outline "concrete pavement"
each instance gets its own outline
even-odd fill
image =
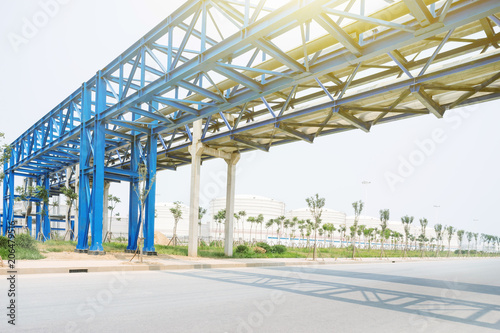
[[[6,324],[6,317],[0,321],[0,332],[221,332],[249,333],[254,332],[435,332],[500,332],[500,259],[482,259],[477,260],[451,260],[385,263],[359,263],[352,265],[325,265],[289,267],[230,268],[203,270],[188,270],[110,273],[22,275],[18,279],[17,322],[15,329]],[[0,278],[0,293],[7,289],[7,281]]]
[[[226,268],[261,267],[297,266],[372,263],[389,263],[456,260],[460,261],[475,260],[485,260],[486,258],[412,258],[405,259],[399,258],[390,258],[381,260],[377,258],[366,258],[353,260],[344,258],[335,259],[331,258],[319,259],[313,262],[311,259],[297,258],[233,259],[193,258],[183,256],[163,255],[156,257],[145,257],[143,264],[139,263],[137,258],[130,262],[131,255],[117,254],[113,256],[108,256],[104,259],[84,254],[75,254],[75,258],[71,260],[66,259],[56,260],[52,259],[34,260],[22,260],[16,262],[16,270],[18,274],[43,274],[66,273],[88,273],[122,271],[147,271],[201,269]],[[0,275],[7,275],[10,269],[6,267],[0,267]],[[111,257],[116,259],[107,259]]]

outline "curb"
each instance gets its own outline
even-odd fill
[[[122,272],[129,271],[150,271],[173,270],[213,269],[228,268],[262,267],[275,267],[294,266],[339,264],[332,262],[274,262],[266,263],[261,262],[257,263],[238,263],[196,264],[160,265],[156,264],[146,265],[142,264],[134,265],[118,265],[95,267],[97,266],[83,266],[51,267],[29,268],[16,268],[16,275],[40,274],[81,273],[115,272],[114,271]],[[0,275],[9,275],[9,270],[6,268],[0,268]]]
[[[16,275],[42,274],[81,273],[115,272],[140,271],[156,271],[179,270],[213,269],[232,268],[278,267],[299,266],[336,265],[369,264],[370,263],[388,264],[401,263],[415,263],[423,261],[421,260],[402,260],[399,258],[391,258],[390,260],[378,261],[380,260],[352,261],[315,261],[307,260],[284,262],[277,261],[275,262],[235,262],[215,263],[211,264],[207,263],[203,263],[159,264],[134,264],[99,266],[89,266],[81,265],[58,267],[16,268]],[[9,275],[10,270],[6,267],[0,267],[0,276],[5,275]],[[434,262],[454,260],[456,258],[441,258],[441,260],[423,260]],[[464,260],[469,258],[460,258]],[[481,258],[473,258],[477,260]]]

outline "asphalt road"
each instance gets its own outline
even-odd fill
[[[475,260],[338,265],[306,267],[216,269],[205,270],[112,273],[28,275],[17,277],[16,324],[15,329],[7,323],[8,282],[3,277],[0,283],[1,315],[0,332],[245,332],[500,332],[500,259],[479,259]]]

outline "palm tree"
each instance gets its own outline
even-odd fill
[[[238,213],[234,213],[234,217],[235,217],[237,221],[237,226],[238,226],[241,219],[242,228],[241,227],[242,232],[242,236],[243,242],[245,242],[244,227],[244,219],[242,219],[242,218],[246,216],[246,211],[239,211]]]
[[[388,228],[386,228],[383,233],[381,231],[381,240],[382,248],[384,247],[384,243],[388,241],[391,237],[392,231]],[[385,255],[385,250],[384,252],[384,257]]]
[[[314,241],[313,260],[317,259],[316,258],[317,236],[317,230],[321,223],[321,217],[323,208],[325,204],[325,198],[320,198],[318,194],[306,199],[307,204],[310,212],[313,218],[312,227],[314,231],[315,243]]]
[[[450,256],[451,246],[451,240],[456,230],[453,226],[449,226],[445,228],[447,232],[448,236],[448,252],[447,256],[449,257]]]
[[[470,254],[470,244],[472,240],[474,234],[472,232],[468,231],[467,233],[466,231],[467,242],[468,240],[467,251],[467,255],[469,258]]]
[[[355,236],[356,236],[358,226],[359,218],[359,217],[363,209],[364,204],[360,199],[359,201],[352,203],[355,213],[354,223],[352,227],[351,228],[351,234],[353,250],[352,255],[352,259],[354,259],[356,248],[355,242],[356,242]]]
[[[478,249],[478,238],[479,234],[477,233],[473,233],[473,234],[475,241],[475,247],[476,255],[477,257]]]
[[[381,229],[381,253],[380,257],[382,258],[383,255],[385,255],[384,250],[384,239],[385,231],[387,228],[387,223],[389,219],[390,213],[389,209],[383,209],[379,211],[381,224],[380,223]]]
[[[421,253],[421,257],[425,256],[424,255],[424,245],[427,240],[426,235],[426,229],[428,224],[428,220],[426,218],[422,218],[418,221],[420,221],[421,229],[421,234],[418,239],[420,243]]]
[[[217,224],[216,229],[216,233],[218,233],[219,237],[218,239],[220,242],[221,238],[221,226],[224,222],[225,224],[226,214],[226,210],[224,209],[222,209],[218,211],[216,215],[213,216],[214,220]]]
[[[285,217],[286,216],[279,216],[278,218],[274,219],[274,223],[276,224],[277,228],[277,232],[278,244],[280,244],[281,240],[281,233],[284,225]]]
[[[180,219],[182,219],[182,206],[181,208],[182,203],[178,201],[174,202],[174,207],[170,208],[170,212],[171,212],[174,218],[174,222],[173,237],[172,239],[175,247],[177,244],[177,235],[176,233],[177,229],[177,225]]]
[[[459,230],[457,231],[457,235],[459,242],[459,256],[461,255],[462,247],[463,235],[464,237],[465,231],[463,230]]]
[[[368,228],[365,226],[362,230],[364,241],[365,244],[364,247],[366,250],[366,243],[368,239],[368,249],[372,248],[371,247],[371,239],[370,241],[371,235],[374,229],[372,228]]]
[[[338,231],[340,235],[340,246],[342,249],[343,245],[343,240],[345,237],[346,231],[346,227],[347,226],[343,225],[339,227]]]
[[[297,217],[293,217],[291,221],[289,222],[289,226],[291,230],[290,237],[290,243],[293,244],[293,242],[292,242],[295,237],[295,231],[296,231],[295,227],[298,223],[298,219]]]
[[[322,229],[324,230],[325,234],[327,234],[331,241],[330,246],[331,248],[333,244],[333,232],[336,230],[333,224],[331,223],[325,223],[324,225],[323,223]]]
[[[267,221],[265,225],[266,229],[266,242],[268,238],[268,231],[271,226],[271,228],[273,227],[275,222],[274,223],[274,219],[269,219],[268,222]]]
[[[364,235],[364,231],[366,227],[366,225],[359,225],[357,229],[358,243],[361,243],[361,236]],[[366,248],[365,242],[363,240],[363,248]]]
[[[262,227],[264,219],[264,218],[263,214],[259,214],[255,220],[256,225],[257,224],[260,224],[261,228],[261,240],[262,238]]]
[[[256,223],[256,218],[252,216],[250,216],[247,218],[247,222],[251,223],[250,224],[250,234],[249,239],[250,237],[250,243],[252,243],[252,228],[254,223]]]
[[[298,223],[298,227],[300,231],[300,237],[301,237],[300,241],[302,241],[303,240],[305,235],[304,231],[306,227],[306,225],[305,220],[300,220],[296,223]]]
[[[436,236],[436,244],[437,242],[436,251],[436,257],[439,256],[439,252],[440,242],[442,240],[443,228],[442,224],[438,224],[434,225],[434,228]]]
[[[201,230],[202,222],[201,224],[202,219],[205,215],[207,213],[207,209],[203,208],[204,207],[199,206],[198,214],[198,218],[199,234],[199,238],[198,236],[199,242],[198,242],[200,246],[201,242],[201,238],[202,240],[201,234]]]
[[[404,257],[407,257],[408,245],[408,240],[410,233],[410,226],[413,222],[414,218],[412,215],[411,217],[407,215],[403,217],[402,216],[401,221],[403,224],[405,235],[405,242],[404,253]]]

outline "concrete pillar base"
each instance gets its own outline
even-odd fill
[[[90,251],[89,249],[88,254],[89,255],[104,255],[107,253],[104,251]]]

